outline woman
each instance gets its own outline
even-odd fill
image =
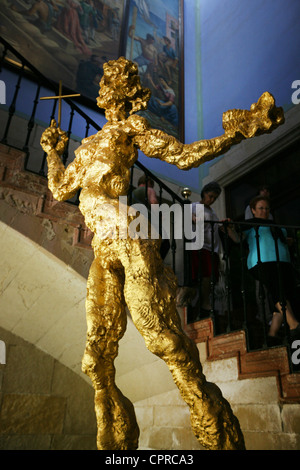
[[[174,90],[169,86],[163,76],[159,76],[159,85],[155,86],[152,80],[150,74],[148,77],[153,87],[157,90],[161,92],[163,99],[160,99],[154,96],[151,96],[148,105],[148,109],[153,112],[159,116],[164,118],[168,121],[174,126],[178,126],[178,111],[175,102],[176,98]]]
[[[294,315],[290,301],[294,282],[294,277],[286,237],[286,230],[275,227],[273,221],[269,220],[270,205],[268,197],[259,195],[252,199],[250,203],[250,207],[253,214],[251,221],[255,224],[263,223],[265,226],[259,226],[258,231],[259,238],[260,266],[259,262],[257,244],[257,228],[255,227],[245,230],[244,235],[247,241],[249,248],[249,252],[247,260],[247,265],[250,273],[256,280],[260,280],[270,293],[276,310],[273,315],[268,338],[268,342],[270,346],[279,344],[281,340],[276,336],[283,322],[283,311],[282,300],[280,296],[280,290],[279,277],[277,269],[276,242],[277,241],[281,282],[282,280],[283,295],[286,305],[285,304],[286,317],[290,330],[291,338],[295,339],[300,336],[300,325]]]
[[[211,280],[212,276],[216,283],[219,278],[219,254],[221,243],[219,232],[220,227],[218,223],[208,223],[211,221],[219,222],[217,215],[211,206],[219,196],[221,192],[221,188],[217,182],[211,182],[204,186],[201,192],[201,201],[192,204],[193,223],[197,223],[196,216],[196,205],[200,203],[204,205],[204,241],[202,249],[192,252],[192,281],[195,286],[201,279],[201,308],[204,312],[211,309],[210,300]],[[232,226],[228,225],[227,230],[228,234],[233,241],[238,242],[238,236]]]

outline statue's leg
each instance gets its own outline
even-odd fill
[[[207,382],[202,370],[198,350],[194,342],[188,338],[182,329],[179,315],[176,309],[176,279],[172,271],[164,265],[149,242],[149,250],[145,242],[132,241],[135,253],[134,259],[124,256],[123,261],[125,269],[125,297],[135,325],[144,338],[148,349],[153,353],[163,359],[168,366],[184,400],[190,408],[192,428],[199,442],[206,448],[211,450],[232,449],[244,449],[244,440],[237,418],[233,415],[230,405],[224,398],[220,390],[215,384]]]
[[[95,392],[95,407],[97,422],[97,446],[99,450],[135,450],[138,446],[139,431],[132,403],[122,394],[115,384],[115,372],[114,361],[118,353],[118,343],[125,331],[127,320],[123,293],[124,275],[122,270],[104,269],[97,257],[92,263],[87,284],[86,315],[87,313],[87,339],[85,352],[82,362],[82,370],[91,378]]]

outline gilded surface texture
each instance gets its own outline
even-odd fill
[[[284,121],[282,109],[276,108],[273,96],[265,92],[249,111],[233,110],[224,113],[223,124],[225,132],[222,136],[189,144],[183,144],[160,130],[152,129],[144,118],[133,113],[146,108],[151,92],[141,87],[136,65],[122,57],[104,65],[104,75],[100,83],[98,105],[105,110],[107,122],[100,132],[83,140],[72,163],[65,169],[60,157],[66,142],[66,134],[59,129],[54,121],[42,135],[41,145],[47,153],[49,186],[55,198],[61,201],[69,199],[81,188],[80,199],[80,209],[87,225],[94,234],[93,242],[94,258],[88,278],[86,307],[87,321],[87,342],[82,364],[83,371],[91,378],[95,391],[95,407],[98,427],[97,444],[99,449],[115,450],[137,449],[139,432],[133,406],[116,386],[114,361],[118,353],[118,343],[126,328],[125,304],[129,308],[134,324],[143,337],[149,350],[166,362],[185,402],[190,408],[192,429],[200,442],[206,449],[244,449],[244,440],[238,421],[217,386],[207,382],[203,373],[196,346],[183,332],[175,305],[176,281],[174,273],[162,263],[159,253],[159,241],[128,236],[125,231],[135,215],[128,215],[126,199],[119,197],[127,195],[130,179],[130,169],[136,160],[138,147],[147,155],[177,165],[180,169],[187,170],[226,152],[229,148],[243,139],[271,131]]]

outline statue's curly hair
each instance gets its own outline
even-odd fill
[[[142,87],[138,73],[138,68],[136,64],[121,56],[119,59],[109,61],[103,65],[104,74],[100,82],[100,86],[99,95],[97,99],[97,103],[99,107],[106,110],[106,114],[110,115],[110,111],[119,116],[127,113],[132,114],[140,110],[146,109],[151,95],[150,89]]]

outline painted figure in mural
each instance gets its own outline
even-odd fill
[[[131,26],[128,33],[130,38],[140,43],[141,47],[141,54],[134,58],[134,62],[136,62],[140,68],[146,66],[146,72],[152,76],[155,70],[157,70],[158,60],[158,53],[155,44],[155,38],[151,34],[147,33],[146,38],[142,38],[134,35],[134,30],[133,26]]]
[[[152,95],[149,100],[148,105],[148,110],[153,112],[164,119],[165,119],[175,126],[178,126],[179,122],[178,111],[176,105],[174,104],[176,99],[174,90],[167,84],[166,80],[163,76],[159,75],[159,81],[158,85],[155,85],[149,73],[148,78],[153,88],[160,92],[161,99]]]
[[[173,70],[177,68],[178,64],[178,59],[174,50],[171,45],[171,41],[168,37],[164,36],[163,37],[163,41],[164,43],[163,48],[163,52],[159,53],[158,60],[162,70],[165,70],[168,78],[168,84],[170,85],[172,81],[173,75]]]
[[[82,33],[79,17],[80,14],[84,14],[82,8],[80,4],[77,0],[66,0],[66,3],[64,7],[61,11],[59,16],[57,20],[56,27],[61,33],[71,40],[80,53],[88,57],[92,54],[91,50],[86,46]]]
[[[95,21],[97,17],[97,11],[94,7],[93,0],[81,0],[80,5],[81,9],[79,12],[79,20],[82,31],[86,44],[89,44],[90,40],[94,38],[95,34],[95,27],[97,26],[97,22]]]
[[[217,386],[208,382],[203,374],[197,347],[182,330],[180,318],[176,310],[176,278],[172,270],[164,265],[159,253],[160,240],[156,239],[132,237],[127,233],[127,228],[134,218],[128,210],[126,197],[130,184],[130,169],[137,159],[139,148],[149,157],[158,158],[185,170],[195,167],[227,151],[230,147],[243,139],[271,131],[284,121],[282,109],[276,108],[273,96],[265,92],[249,111],[233,110],[224,113],[223,122],[225,132],[222,136],[185,145],[162,131],[151,128],[147,120],[134,113],[147,107],[151,91],[141,86],[137,65],[123,57],[105,64],[97,103],[100,108],[104,109],[107,122],[97,134],[84,139],[75,153],[75,160],[65,168],[60,158],[67,142],[66,134],[56,127],[55,120],[42,136],[41,145],[47,154],[49,187],[56,199],[61,201],[69,199],[81,188],[79,208],[84,216],[86,224],[94,234],[92,244],[94,251],[94,260],[91,266],[87,286],[86,312],[87,316],[87,337],[86,348],[82,363],[82,370],[91,378],[95,392],[95,406],[98,430],[97,439],[98,449],[115,450],[137,449],[139,433],[133,405],[116,386],[114,361],[118,353],[118,344],[126,329],[126,303],[137,329],[143,336],[148,349],[166,362],[183,399],[190,408],[192,428],[200,443],[207,449],[244,449],[244,442],[238,421]]]
[[[46,33],[52,29],[53,22],[55,21],[55,17],[58,11],[58,7],[52,1],[38,0],[34,0],[31,6],[27,9],[19,8],[14,4],[11,5],[11,9],[21,14],[27,19],[40,29],[42,33]]]

